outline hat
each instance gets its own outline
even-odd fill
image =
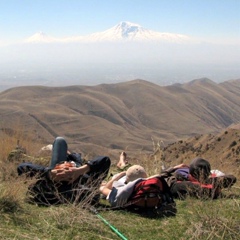
[[[195,178],[200,181],[201,180],[205,180],[209,177],[211,169],[210,163],[206,160],[201,158],[196,158],[194,159],[193,159],[189,166],[189,173]]]
[[[126,182],[134,181],[135,180],[139,178],[146,178],[147,176],[145,169],[142,166],[138,165],[134,165],[130,167],[129,167],[127,171],[126,172]]]

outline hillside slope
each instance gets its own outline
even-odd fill
[[[235,174],[239,179],[240,175],[240,124],[235,124],[223,130],[216,134],[202,134],[183,140],[178,141],[165,146],[162,145],[157,151],[156,149],[155,155],[163,159],[165,167],[172,166],[176,164],[183,163],[189,164],[191,160],[197,157],[201,157],[207,159],[211,164],[212,169],[218,169],[230,173]]]
[[[0,127],[3,131],[14,129],[22,130],[31,133],[33,140],[40,140],[44,143],[51,143],[56,136],[65,136],[71,148],[85,152],[93,151],[99,153],[113,151],[118,152],[122,150],[135,151],[152,151],[152,140],[163,140],[168,143],[199,134],[220,132],[220,130],[240,121],[240,97],[239,92],[240,80],[226,82],[219,85],[208,79],[200,79],[184,84],[176,84],[164,87],[142,80],[137,80],[115,84],[103,84],[95,86],[44,87],[40,86],[32,86],[13,88],[0,93],[0,109],[1,123]]]

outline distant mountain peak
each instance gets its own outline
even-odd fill
[[[191,81],[188,83],[187,82],[188,85],[199,84],[217,84],[215,82],[208,78],[198,78],[200,79],[195,79]]]
[[[116,25],[124,28],[127,27],[135,26],[140,27],[141,27],[139,24],[130,22],[128,21],[122,21],[118,24]]]
[[[40,31],[36,33],[27,39],[26,38],[25,42],[32,43],[38,43],[43,42],[45,43],[54,42],[58,39],[49,36],[45,33],[41,31]]]
[[[127,38],[133,36],[131,35],[135,35],[140,31],[144,30],[143,27],[138,24],[133,23],[126,21],[122,21],[124,22],[121,22],[114,27],[114,28],[116,31],[120,31],[123,38]]]
[[[46,43],[53,42],[101,42],[105,41],[109,42],[120,41],[161,41],[179,43],[188,42],[192,40],[191,38],[185,35],[172,33],[163,33],[147,29],[138,24],[126,21],[122,21],[113,27],[101,32],[94,33],[86,36],[82,36],[70,37],[63,39],[59,39],[51,37],[42,32],[38,32],[26,40],[25,42],[42,42]]]
[[[150,30],[145,28],[138,24],[126,21],[122,21],[113,27],[102,32],[94,33],[89,35],[84,38],[85,41],[95,42],[104,41],[123,41],[121,40],[128,41],[162,41],[179,43],[186,42],[191,40],[191,38],[185,35],[169,33],[163,33]]]

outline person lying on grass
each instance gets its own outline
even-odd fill
[[[210,162],[202,158],[198,157],[198,158],[193,159],[189,165],[183,163],[167,169],[163,171],[160,175],[165,178],[167,182],[170,189],[171,194],[174,198],[178,198],[183,199],[187,196],[191,196],[199,198],[210,198],[215,199],[222,195],[222,188],[229,188],[238,181],[234,175],[226,174],[218,170],[211,170]],[[128,182],[126,179],[126,171],[123,171],[122,173],[114,175],[112,179],[105,185],[101,186],[100,190],[104,196],[106,196],[112,206],[119,205],[118,201],[119,202],[127,202],[127,198],[131,193],[134,187],[135,182],[126,186],[124,185]],[[139,178],[145,178],[140,174],[146,174],[144,169],[140,170],[142,166],[139,166],[140,175]],[[112,193],[112,189],[114,190]]]
[[[165,177],[170,188],[170,190],[174,198],[179,198],[184,199],[188,195],[195,197],[202,198],[210,198],[214,199],[220,197],[222,188],[229,188],[236,183],[236,177],[232,175],[228,175],[218,170],[211,170],[211,166],[208,160],[199,157],[194,159],[193,159],[189,165],[173,167],[166,169],[161,174]]]
[[[102,181],[108,174],[111,162],[109,157],[105,156],[99,156],[83,165],[80,155],[76,154],[72,154],[68,151],[68,147],[67,143],[63,137],[57,137],[53,143],[52,156],[49,167],[46,167],[29,162],[20,163],[17,168],[18,176],[24,175],[30,178],[36,177],[39,180],[31,189],[35,195],[35,192],[38,199],[34,198],[37,202],[39,197],[41,201],[48,203],[55,202],[59,203],[69,201],[74,201],[75,196],[79,194],[78,189],[82,188],[86,186],[93,188],[98,189]]]
[[[114,175],[107,183],[103,183],[101,187],[100,186],[100,191],[106,198],[108,200],[112,207],[123,207],[134,205],[135,207],[156,208],[173,202],[168,186],[164,179],[160,175],[156,175],[148,177],[146,171],[142,166],[138,165],[133,165],[126,170],[128,171],[123,171],[118,174]],[[144,202],[140,201],[144,199]],[[136,199],[136,194],[138,196]]]

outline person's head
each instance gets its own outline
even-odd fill
[[[195,178],[199,181],[205,181],[209,176],[211,171],[211,167],[209,162],[207,160],[200,158],[196,158],[194,159],[193,159],[189,166],[189,173]]]
[[[142,166],[138,165],[134,165],[130,167],[129,167],[127,171],[126,172],[126,183],[133,181],[139,178],[147,178],[147,174],[145,170]]]

